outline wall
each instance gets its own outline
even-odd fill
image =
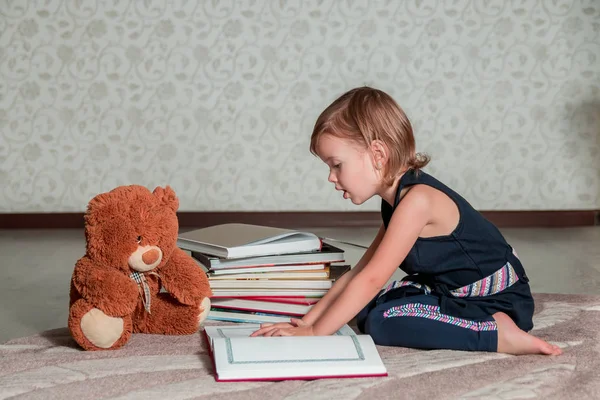
[[[318,113],[345,89],[366,84],[388,91],[402,105],[414,123],[419,151],[428,152],[433,160],[427,170],[450,185],[481,210],[596,209],[600,207],[600,4],[596,1],[369,1],[105,1],[49,0],[44,2],[0,0],[0,212],[83,211],[91,196],[122,184],[171,185],[178,193],[183,211],[238,210],[377,210],[379,205],[374,199],[359,209],[343,199],[326,180],[327,168],[308,151],[309,136]]]

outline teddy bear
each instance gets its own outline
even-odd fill
[[[85,255],[76,262],[71,279],[68,325],[72,337],[84,350],[110,350],[119,348],[127,343],[132,333],[180,335],[196,333],[210,310],[211,289],[205,272],[191,257],[176,245],[179,227],[176,212],[180,204],[175,192],[168,186],[155,188],[152,192],[142,185],[119,186],[108,192],[97,195],[89,203],[84,217],[86,249]]]

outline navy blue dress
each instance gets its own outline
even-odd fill
[[[533,327],[532,320],[534,305],[525,271],[515,252],[497,228],[477,211],[461,196],[436,179],[422,171],[409,170],[401,177],[393,206],[382,200],[381,215],[386,229],[396,207],[400,201],[399,197],[403,188],[418,184],[428,185],[446,194],[457,205],[460,216],[458,225],[450,235],[418,239],[400,266],[407,275],[402,281],[392,283],[378,294],[357,316],[357,323],[360,330],[371,335],[377,344],[407,347],[434,349],[445,348],[463,350],[497,351],[497,327],[492,315],[500,311],[508,314],[523,331],[530,331]]]

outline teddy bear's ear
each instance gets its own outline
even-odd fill
[[[153,192],[153,195],[156,196],[159,201],[163,203],[174,211],[176,211],[179,207],[179,201],[174,191],[169,185],[164,188],[160,187],[156,187]]]
[[[113,193],[108,192],[97,195],[89,201],[84,217],[86,224],[91,225],[95,225],[101,221],[106,214],[110,213],[110,209],[114,202],[114,197],[115,197]]]

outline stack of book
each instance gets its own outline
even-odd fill
[[[351,268],[344,264],[344,251],[322,240],[313,233],[256,225],[233,223],[213,226],[181,233],[176,244],[191,255],[206,271],[213,293],[211,300],[212,306],[207,319],[215,320],[252,323],[273,322],[287,322],[292,317],[302,317],[331,287],[334,281]]]

